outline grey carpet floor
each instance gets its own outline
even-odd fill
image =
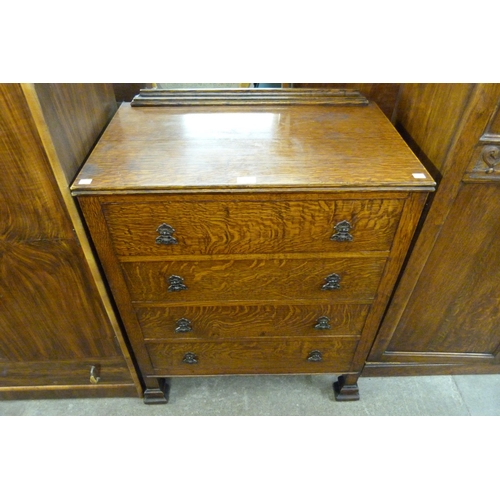
[[[335,402],[331,386],[336,377],[328,376],[229,376],[223,377],[173,378],[169,404],[164,405],[145,405],[140,398],[110,398],[0,401],[0,415],[23,416],[243,416],[500,416],[500,375],[467,375],[455,376],[364,378],[359,379],[361,399],[356,402]]]

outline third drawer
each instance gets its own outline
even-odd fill
[[[269,337],[298,336],[311,337],[345,335],[360,335],[370,306],[365,304],[325,304],[303,305],[278,305],[266,304],[263,305],[213,306],[199,307],[195,306],[161,307],[137,307],[136,312],[145,339],[224,339],[250,337],[269,338]]]

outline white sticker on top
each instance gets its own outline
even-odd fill
[[[412,174],[414,178],[419,179],[425,179],[426,177],[426,175],[422,173],[414,173]]]
[[[254,176],[250,176],[246,177],[237,177],[237,183],[240,184],[255,184],[256,182],[256,177]]]
[[[87,185],[91,184],[93,179],[82,179],[77,183],[80,185]]]

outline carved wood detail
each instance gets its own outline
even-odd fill
[[[470,180],[476,179],[491,180],[500,180],[500,145],[496,145],[488,144],[489,145],[484,145],[479,149],[479,153],[474,166],[469,174]]]

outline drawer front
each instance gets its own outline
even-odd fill
[[[63,360],[16,362],[0,362],[0,387],[24,387],[29,386],[35,388],[39,386],[92,386],[122,384],[133,384],[130,373],[125,361],[121,358],[89,358],[81,360]],[[99,377],[97,384],[91,383],[91,369],[93,365],[97,368]]]
[[[243,374],[330,373],[348,371],[358,342],[356,338],[344,338],[334,337],[329,339],[307,340],[263,340],[232,342],[217,341],[213,342],[188,342],[148,343],[147,348],[157,376],[183,375]]]
[[[138,307],[136,312],[145,339],[223,339],[247,337],[262,337],[305,336],[310,337],[344,335],[360,335],[370,306],[355,304],[319,304],[312,306],[277,306],[271,305],[247,306],[173,307],[169,308],[159,307]]]
[[[345,301],[356,302],[373,300],[386,260],[382,258],[367,258],[318,259],[313,260],[297,259],[282,260],[278,259],[261,260],[251,259],[156,262],[123,262],[122,267],[133,301],[155,301],[172,303],[185,302],[220,301],[294,300]]]
[[[194,202],[184,201],[139,203],[104,203],[103,209],[116,252],[121,256],[161,256],[190,255],[290,253],[312,252],[389,251],[404,203],[403,199],[340,200],[320,201],[218,201]],[[336,226],[346,220],[351,227]]]

